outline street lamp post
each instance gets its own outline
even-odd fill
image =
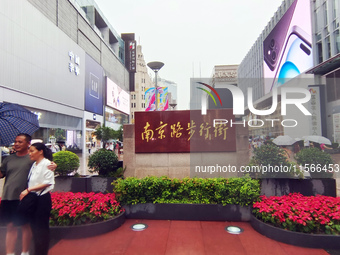
[[[158,108],[158,98],[157,81],[158,80],[157,75],[158,71],[164,66],[164,63],[156,61],[152,62],[150,62],[147,64],[149,68],[153,70],[155,73],[155,105],[156,109],[155,109],[157,112]]]

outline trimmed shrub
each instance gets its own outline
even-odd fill
[[[331,167],[333,163],[333,161],[329,153],[324,152],[317,148],[305,148],[298,152],[295,157],[298,163],[299,164],[303,167],[304,167],[306,171],[309,171],[312,178],[330,178],[334,175],[333,174]]]
[[[55,173],[61,176],[66,176],[71,173],[76,172],[80,165],[80,161],[78,156],[74,153],[69,151],[60,151],[53,154],[53,161],[57,164],[57,168],[55,169]]]
[[[120,201],[122,205],[127,205],[141,203],[166,203],[199,204],[235,204],[243,206],[251,205],[253,202],[258,200],[260,193],[260,186],[259,181],[249,178],[209,178],[205,179],[201,178],[187,178],[181,179],[164,177],[146,177],[141,179],[133,177],[129,177],[125,179],[118,179],[113,182],[114,190],[116,194],[117,201]]]
[[[254,150],[254,155],[249,164],[249,166],[257,166],[258,172],[252,172],[252,177],[259,178],[291,178],[302,175],[298,166],[296,166],[294,162],[289,162],[287,158],[283,149],[272,143],[268,143],[255,149]]]
[[[89,171],[92,173],[97,173],[101,176],[106,177],[111,177],[116,175],[117,168],[118,162],[118,158],[115,152],[108,150],[104,149],[100,149],[95,152],[91,155],[90,156],[88,162],[88,166],[90,169]]]

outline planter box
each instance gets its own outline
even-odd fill
[[[87,186],[87,181],[88,177],[83,177],[77,178],[79,177],[65,176],[59,176],[55,178],[54,193],[55,191],[64,192],[86,192]]]
[[[278,178],[276,179],[261,179],[261,195],[272,196],[278,196],[287,195],[290,193],[300,193],[305,196],[314,196],[317,194],[328,196],[336,197],[336,180],[327,178],[319,179],[294,179]]]
[[[340,249],[340,236],[320,234],[309,234],[297,232],[290,231],[279,228],[273,226],[263,222],[255,217],[256,216],[251,215],[251,222],[250,220],[251,225],[256,231],[265,236],[271,239],[288,244],[298,246],[311,248],[332,249]]]
[[[93,176],[89,178],[87,178],[87,185],[86,192],[95,192],[108,193],[112,193],[113,191],[113,187],[111,183],[117,178],[113,177],[103,177]]]
[[[73,239],[90,237],[95,236],[109,232],[114,230],[120,227],[125,221],[125,212],[116,217],[112,219],[105,221],[96,223],[74,226],[50,226],[50,239],[52,240],[69,239]]]
[[[96,176],[80,177],[63,177],[59,176],[54,179],[56,180],[55,181],[54,192],[87,192],[87,193],[91,192],[112,193],[113,191],[113,187],[111,184],[115,178],[116,177],[100,177]]]
[[[182,220],[205,221],[249,221],[251,213],[249,206],[245,207],[237,205],[225,205],[227,206],[208,204],[157,204],[148,203],[144,204],[129,205],[123,206],[125,209],[125,214],[126,218],[139,219],[146,219],[169,220]]]

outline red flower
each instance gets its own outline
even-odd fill
[[[320,195],[307,197],[297,193],[293,193],[286,196],[277,197],[277,196],[268,197],[264,196],[260,197],[261,201],[254,203],[253,207],[253,211],[257,217],[276,226],[295,231],[314,233],[340,234],[340,214],[340,198],[329,197]]]
[[[75,225],[84,224],[92,222],[96,222],[106,220],[115,216],[119,214],[123,211],[119,204],[115,198],[115,194],[89,193],[56,192],[57,193],[52,193],[52,208],[50,220],[50,225]]]

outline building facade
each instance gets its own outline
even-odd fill
[[[41,128],[34,134],[33,138],[41,139],[46,143],[59,141],[65,143],[67,147],[82,150],[85,161],[86,143],[92,141],[92,132],[98,125],[102,125],[105,121],[105,108],[125,115],[125,123],[128,122],[129,109],[111,107],[107,100],[107,84],[109,80],[116,84],[119,91],[124,91],[128,96],[126,100],[120,102],[130,108],[129,83],[129,72],[125,65],[125,43],[107,21],[94,1],[54,0],[47,1],[27,0],[2,0],[0,4],[0,16],[1,20],[0,29],[3,38],[0,43],[0,101],[20,104],[38,115]]]
[[[246,105],[246,119],[258,123],[250,128],[252,136],[276,136],[286,134],[300,138],[304,135],[322,135],[328,137],[331,141],[339,142],[339,115],[340,103],[337,92],[339,86],[338,71],[340,64],[339,50],[340,46],[339,29],[339,0],[323,0],[319,1],[301,0],[285,0],[278,9],[240,64],[238,71],[238,84],[246,98],[245,105],[249,96],[256,109],[267,110],[272,109],[274,95],[278,100],[276,108],[270,115],[259,115],[249,110],[249,105]],[[297,88],[309,90],[312,98],[303,106],[312,114],[308,116],[295,108],[287,109],[286,114],[282,114],[282,104],[285,108],[282,99],[282,90],[293,91]],[[265,121],[269,118],[277,120],[275,124]],[[282,122],[286,122],[294,120],[294,124],[282,125]],[[300,93],[292,93],[295,98]],[[251,87],[251,96],[248,92]],[[296,124],[295,128],[291,127]]]
[[[148,69],[144,59],[144,56],[142,52],[142,47],[141,45],[137,45],[137,53],[136,51],[137,57],[136,61],[137,65],[136,67],[135,82],[135,89],[131,94],[131,123],[134,124],[135,122],[135,112],[140,111],[145,111],[146,107],[145,100],[145,93],[149,88],[153,86],[152,81],[149,74],[148,73]]]

